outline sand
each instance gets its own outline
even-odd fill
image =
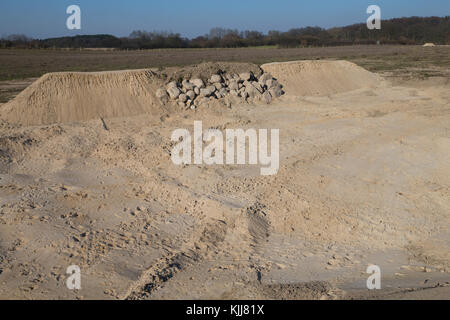
[[[87,73],[73,72],[52,73],[44,75],[1,109],[0,118],[9,122],[24,125],[37,125],[72,122],[103,118],[109,118],[150,114],[157,118],[165,112],[177,113],[183,109],[161,103],[155,96],[156,90],[171,80],[197,78],[208,79],[219,71],[232,73],[251,72],[258,76],[264,71],[272,74],[284,87],[284,91],[290,96],[324,96],[379,85],[383,81],[380,77],[346,61],[295,61],[287,63],[271,63],[259,67],[255,65],[242,63],[207,63],[181,68],[170,68],[164,71],[152,70],[137,70]],[[213,107],[220,107],[216,102]]]
[[[315,61],[264,65],[285,87],[286,95],[271,104],[244,104],[193,111],[165,109],[154,102],[151,89],[160,81],[169,80],[150,70],[87,74],[52,74],[43,77],[0,110],[3,119],[0,128],[0,298],[42,299],[312,299],[449,298],[450,246],[450,163],[449,79],[435,79],[432,86],[399,82],[394,85],[351,64],[343,62]],[[202,120],[205,128],[280,128],[280,170],[276,176],[260,176],[258,166],[236,165],[213,166],[203,165],[175,166],[170,159],[172,131],[178,128],[192,129],[195,120]],[[371,294],[365,288],[368,264],[378,264],[383,272],[382,290]],[[66,267],[78,264],[82,273],[82,289],[73,291],[66,289]]]
[[[350,91],[362,88],[367,88],[379,86],[382,78],[348,61],[325,61],[319,60],[317,61],[294,61],[286,63],[275,63],[265,64],[261,66],[263,70],[270,73],[283,84],[287,94],[299,96],[323,96]]]
[[[71,72],[65,73],[52,73],[44,75],[2,108],[2,118],[13,123],[19,123],[23,125],[30,125],[69,122],[105,117],[117,117],[159,112],[161,107],[155,96],[155,92],[162,82],[155,73],[149,70],[138,70],[136,71],[127,71],[84,73]]]
[[[98,72],[71,72],[51,73],[44,75],[27,88],[11,101],[1,107],[0,118],[9,122],[24,125],[36,125],[82,121],[94,119],[133,116],[143,114],[150,114],[157,118],[164,112],[176,112],[181,110],[174,105],[161,103],[156,97],[156,90],[173,80],[194,78],[209,79],[211,75],[220,71],[233,73],[252,72],[258,76],[262,70],[257,65],[244,63],[202,63],[202,64],[181,68],[169,68],[163,71],[153,69]]]

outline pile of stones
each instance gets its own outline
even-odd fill
[[[252,72],[236,74],[229,73],[225,74],[221,73],[212,75],[206,82],[199,78],[187,80],[182,80],[181,83],[174,81],[170,82],[165,88],[161,88],[157,90],[156,94],[159,99],[164,102],[171,101],[177,102],[182,107],[196,109],[203,100],[224,99],[231,96],[245,100],[246,102],[253,101],[263,101],[269,105],[274,99],[279,97],[284,94],[281,84],[268,73],[263,73],[258,79]]]

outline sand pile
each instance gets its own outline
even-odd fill
[[[159,116],[164,113],[182,110],[176,103],[170,103],[157,98],[158,88],[165,87],[168,83],[182,79],[198,78],[207,81],[213,74],[226,73],[250,73],[260,77],[262,71],[258,65],[245,63],[213,63],[209,62],[180,68],[173,67],[162,70],[154,70],[150,69],[101,72],[66,72],[46,74],[22,92],[14,99],[0,108],[0,120],[5,120],[11,123],[25,125],[40,125],[81,121],[102,118],[107,118],[148,114]]]
[[[377,85],[382,81],[380,77],[348,61],[295,61],[283,63],[271,63],[260,66],[264,71],[272,74],[279,82],[283,84],[283,89],[287,94],[301,96],[322,95],[326,95],[350,91],[366,87],[372,87]]]
[[[139,115],[145,113],[158,113],[161,109],[161,105],[155,95],[155,91],[164,82],[155,72],[147,70],[83,73],[74,72],[62,73],[51,73],[43,76],[22,92],[13,100],[2,107],[1,118],[10,122],[26,125],[36,125],[80,121],[89,119]]]
[[[11,123],[23,125],[41,125],[81,121],[103,118],[124,117],[146,114],[160,116],[164,113],[211,106],[216,109],[225,106],[242,103],[269,104],[273,99],[278,98],[283,94],[302,96],[315,95],[326,95],[354,90],[359,88],[376,86],[380,82],[381,78],[348,61],[294,61],[296,62],[266,64],[260,67],[254,64],[238,63],[207,63],[179,68],[170,68],[163,70],[133,70],[83,73],[78,72],[53,73],[44,75],[15,98],[0,109],[0,120],[5,120]],[[190,82],[193,78],[200,85],[196,85]]]

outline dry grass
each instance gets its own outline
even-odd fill
[[[188,65],[209,61],[250,62],[260,64],[277,61],[283,61],[308,59],[344,59],[354,62],[371,71],[383,73],[392,73],[396,76],[413,76],[424,77],[440,75],[448,76],[448,71],[450,67],[450,46],[442,46],[427,48],[419,46],[347,46],[341,47],[307,48],[280,49],[271,47],[255,48],[223,49],[173,49],[126,51],[61,50],[0,50],[0,81],[34,78],[49,72],[66,71],[98,71],[132,69],[155,67],[159,68]],[[1,103],[7,101],[23,88],[3,90],[1,81],[0,84],[0,97]]]

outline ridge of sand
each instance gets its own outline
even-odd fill
[[[283,90],[289,95],[302,96],[322,96],[350,91],[366,87],[374,87],[380,84],[383,80],[381,77],[362,68],[353,63],[344,60],[332,61],[318,60],[316,61],[308,60],[264,64],[260,67],[265,71],[270,73],[284,86]]]
[[[107,118],[112,117],[131,116],[146,113],[157,113],[161,111],[161,105],[155,95],[156,90],[163,82],[157,74],[150,70],[125,70],[123,71],[93,72],[84,73],[80,72],[66,72],[45,74],[21,93],[14,99],[2,107],[1,117],[9,122],[27,125],[35,125],[81,121],[103,117]]]
[[[41,125],[82,121],[101,118],[110,118],[148,114],[160,116],[174,106],[163,104],[156,96],[157,89],[170,79],[183,77],[200,76],[206,77],[219,69],[228,72],[249,72],[260,73],[262,69],[258,65],[231,63],[206,63],[188,67],[174,68],[165,73],[149,69],[94,72],[67,72],[51,73],[44,75],[22,92],[14,99],[1,107],[0,118],[14,124],[26,125]],[[272,74],[284,87],[284,91],[288,94],[296,96],[310,96],[319,95],[324,96],[332,94],[350,91],[366,87],[374,87],[380,84],[382,78],[352,63],[345,61],[295,61],[284,63],[273,63],[260,66],[264,71]]]
[[[199,77],[205,80],[217,72],[230,72],[234,73],[249,72],[259,75],[261,70],[258,65],[246,63],[207,62],[189,66],[168,68],[161,71],[154,69],[127,70],[92,72],[61,72],[45,74],[7,104],[1,106],[0,113],[0,119],[16,124],[25,125],[41,125],[82,121],[101,118],[108,118],[146,114],[159,116],[170,111],[175,111],[172,104],[163,104],[156,96],[156,90],[169,81],[178,80],[182,78],[195,78]]]

